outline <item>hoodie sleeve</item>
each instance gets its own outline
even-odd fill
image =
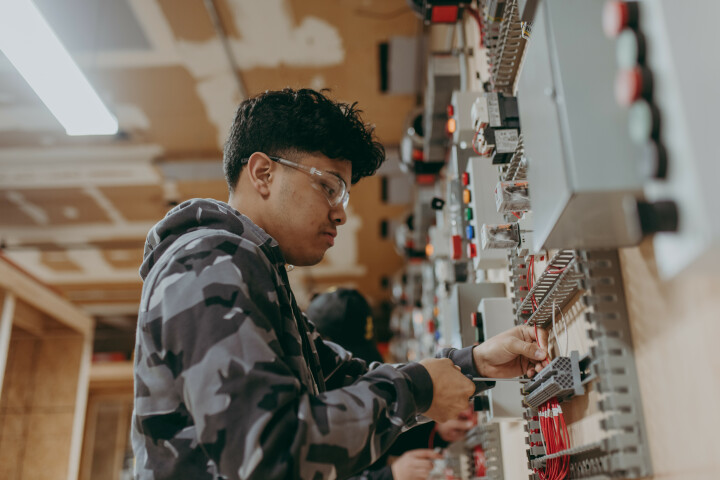
[[[311,393],[294,373],[291,362],[302,357],[299,342],[295,351],[286,351],[290,343],[278,337],[287,334],[287,315],[277,297],[281,294],[275,273],[266,256],[251,242],[242,242],[238,245],[215,242],[211,249],[198,247],[178,255],[156,283],[171,282],[173,286],[152,294],[149,302],[159,314],[152,340],[159,354],[153,361],[172,372],[176,392],[192,420],[196,444],[219,475],[229,479],[343,478],[373,463],[391,444],[404,426],[429,407],[432,400],[432,385],[428,372],[420,364],[409,364],[400,368],[380,366],[355,377],[351,385],[318,394]],[[348,360],[348,367],[364,369],[356,360]],[[182,430],[177,436],[188,435]]]

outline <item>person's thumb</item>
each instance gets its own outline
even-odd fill
[[[516,337],[508,337],[505,347],[506,347],[507,351],[513,354],[523,356],[535,362],[542,360],[546,358],[546,352],[542,349],[538,347],[536,343],[523,341],[523,340]]]

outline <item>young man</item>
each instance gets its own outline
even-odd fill
[[[191,200],[176,207],[149,232],[140,274],[145,279],[139,314],[135,359],[135,403],[132,438],[138,479],[234,479],[343,478],[373,463],[405,427],[415,425],[420,414],[437,421],[449,420],[466,407],[476,387],[464,374],[494,377],[512,376],[541,369],[546,353],[534,344],[534,334],[530,328],[516,328],[473,349],[447,350],[445,358],[429,359],[399,367],[380,365],[370,370],[340,347],[325,343],[298,308],[288,282],[286,266],[318,264],[344,221],[350,186],[379,169],[385,154],[354,106],[338,103],[313,90],[265,92],[240,104],[225,149],[224,168],[230,191],[229,204],[211,200]]]

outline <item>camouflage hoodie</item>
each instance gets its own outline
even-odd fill
[[[135,384],[132,438],[136,479],[341,479],[371,464],[384,452],[403,429],[416,423],[416,417],[429,408],[432,400],[432,382],[425,368],[415,363],[399,366],[373,364],[371,369],[337,345],[322,340],[297,305],[290,288],[282,254],[276,241],[245,217],[223,202],[195,199],[177,206],[148,233],[141,273],[144,284],[139,314],[135,355]],[[470,349],[445,352],[467,373],[474,374]]]

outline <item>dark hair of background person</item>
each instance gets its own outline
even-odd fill
[[[364,123],[360,115],[362,111],[357,108],[357,103],[349,104],[333,101],[320,92],[309,89],[294,90],[288,88],[278,91],[267,91],[244,101],[239,105],[225,145],[223,165],[226,179],[231,193],[236,185],[243,166],[242,161],[258,151],[268,155],[292,157],[292,153],[320,153],[331,159],[351,161],[352,166],[352,185],[362,178],[374,174],[385,159],[385,151],[375,136],[373,126]]]
[[[355,357],[365,360],[368,364],[374,361],[383,362],[382,358],[374,342],[374,334],[372,326],[372,309],[362,294],[354,289],[338,288],[318,295],[313,298],[305,312],[307,316],[315,325],[317,329],[324,338],[333,342],[352,352]]]

